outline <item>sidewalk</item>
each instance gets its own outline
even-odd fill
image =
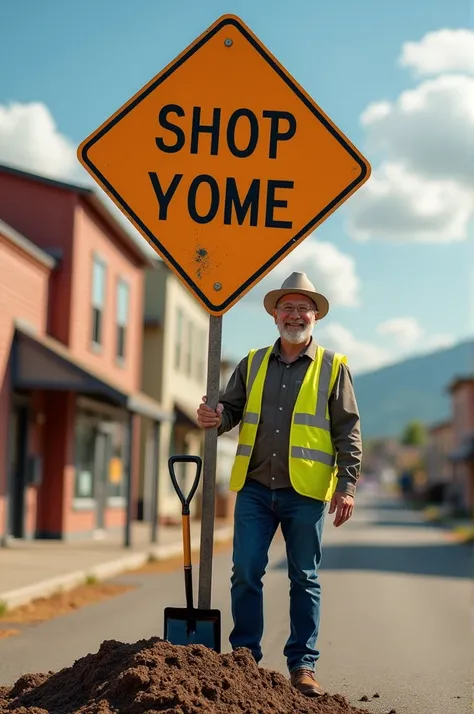
[[[474,542],[474,526],[473,521],[466,516],[458,517],[452,516],[445,514],[441,508],[432,506],[428,506],[422,509],[422,516],[425,522],[443,528],[449,532],[452,539],[461,543],[470,544]]]
[[[13,608],[27,603],[37,598],[52,595],[60,589],[67,590],[83,583],[89,575],[101,580],[113,577],[127,570],[138,568],[150,559],[166,560],[183,554],[181,526],[159,526],[157,544],[150,543],[150,526],[137,521],[132,527],[132,547],[125,549],[122,544],[124,538],[121,533],[104,539],[79,542],[37,541],[12,541],[7,548],[0,548],[0,608]],[[230,522],[217,519],[215,524],[214,543],[231,541],[233,530]],[[191,544],[193,550],[198,550],[200,545],[200,522],[191,522]]]
[[[460,516],[453,515],[446,506],[440,505],[435,505],[421,501],[417,501],[413,498],[404,499],[401,493],[398,489],[392,492],[389,488],[384,491],[397,498],[402,507],[408,508],[413,511],[419,513],[421,519],[427,524],[441,528],[446,532],[451,540],[461,543],[468,544],[474,544],[474,523],[473,519],[466,515]]]

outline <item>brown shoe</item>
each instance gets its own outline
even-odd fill
[[[300,668],[292,672],[290,676],[291,684],[302,694],[309,697],[320,696],[324,694],[324,692],[322,688],[316,680],[312,670]]]

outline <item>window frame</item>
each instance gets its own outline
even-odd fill
[[[194,346],[193,341],[195,337],[196,331],[192,320],[188,318],[186,322],[186,336],[185,341],[186,349],[184,371],[187,377],[192,378],[194,377],[194,368],[193,370],[194,362],[193,358],[194,350]]]
[[[115,358],[118,365],[123,366],[126,362],[128,349],[127,351],[128,326],[129,320],[131,291],[129,282],[121,275],[117,277],[115,296],[116,300],[115,321]],[[125,288],[126,300],[126,310],[125,323],[122,325],[119,320],[119,308],[120,304],[119,297],[121,286]],[[119,354],[120,338],[120,330],[123,330],[123,354]]]
[[[90,344],[94,352],[99,352],[103,349],[104,341],[104,318],[107,300],[107,290],[108,268],[105,259],[100,255],[94,252],[92,256],[91,285],[91,292],[90,296],[91,304],[91,309]],[[100,266],[103,270],[102,301],[102,305],[98,307],[95,302],[95,265]],[[99,315],[98,326],[98,335],[96,335],[96,311]],[[95,337],[98,336],[98,341]]]
[[[176,329],[175,333],[174,356],[174,366],[175,370],[180,372],[182,371],[183,357],[183,339],[185,331],[185,313],[181,306],[177,305],[176,308]]]

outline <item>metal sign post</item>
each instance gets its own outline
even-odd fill
[[[222,316],[368,180],[371,168],[367,160],[239,17],[224,14],[83,141],[78,149],[78,160],[210,316],[208,397],[211,408],[218,403]],[[212,429],[205,433],[205,448],[199,605],[205,608],[210,607],[214,522],[217,433]]]
[[[211,605],[212,573],[215,511],[215,492],[217,449],[217,429],[206,429],[204,437],[204,452],[202,502],[202,515],[200,549],[198,608],[209,609]],[[209,328],[207,396],[209,406],[214,409],[218,406],[219,394],[222,333],[222,318],[211,315]]]

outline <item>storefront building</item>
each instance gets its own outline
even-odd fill
[[[453,448],[449,455],[452,466],[452,485],[451,500],[455,510],[474,518],[474,377],[468,375],[455,379],[448,387],[452,402],[452,410]]]
[[[125,541],[130,537],[130,522],[136,514],[140,459],[139,449],[141,420],[144,416],[156,425],[172,419],[158,401],[140,392],[143,330],[143,292],[144,269],[153,265],[139,243],[134,240],[92,190],[47,179],[0,165],[0,230],[2,311],[0,329],[0,529],[4,542],[11,538],[86,538],[123,528]]]

